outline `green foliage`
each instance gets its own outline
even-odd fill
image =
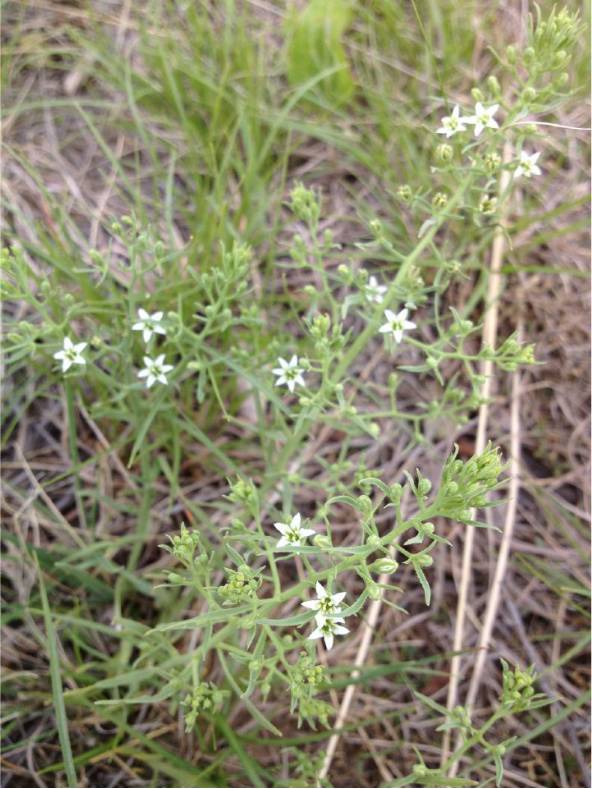
[[[316,90],[331,103],[338,106],[349,101],[354,91],[354,83],[343,44],[343,38],[351,20],[351,0],[307,0],[306,6],[300,11],[293,10],[286,27],[287,37],[287,69],[288,77],[292,85],[300,87],[309,85],[313,95]]]
[[[219,4],[154,3],[133,28],[140,35],[137,58],[120,58],[102,29],[63,28],[64,40],[83,42],[96,80],[115,101],[87,96],[44,102],[44,109],[77,118],[68,145],[84,132],[110,162],[123,215],[100,225],[100,249],[87,249],[65,208],[49,189],[39,188],[46,221],[20,237],[10,234],[2,254],[3,298],[23,307],[8,316],[4,348],[8,385],[4,447],[15,437],[22,415],[65,402],[67,415],[60,451],[70,463],[45,471],[34,498],[17,484],[17,493],[51,535],[51,547],[35,549],[43,575],[29,596],[20,592],[5,614],[9,623],[44,617],[52,689],[23,694],[12,676],[16,713],[35,720],[54,704],[63,760],[43,769],[69,775],[113,749],[150,767],[154,784],[195,785],[270,782],[244,750],[248,740],[289,727],[288,704],[299,726],[330,728],[334,710],[326,694],[336,677],[314,657],[315,610],[302,608],[319,590],[356,589],[326,620],[329,632],[342,617],[351,631],[367,612],[368,600],[405,598],[402,566],[411,568],[429,606],[434,566],[449,548],[441,519],[476,525],[471,509],[494,505],[503,467],[499,449],[462,461],[453,449],[433,483],[419,472],[387,479],[374,465],[383,430],[395,424],[405,458],[428,437],[451,433],[470,419],[481,401],[483,361],[507,371],[534,362],[533,348],[510,335],[495,348],[478,348],[476,316],[484,297],[483,252],[491,242],[507,195],[497,195],[500,175],[519,166],[501,163],[501,144],[511,138],[516,151],[540,143],[540,131],[522,122],[527,113],[551,114],[567,90],[563,76],[578,30],[577,16],[561,11],[533,23],[525,51],[508,51],[474,95],[501,104],[500,127],[475,140],[471,130],[444,143],[434,132],[448,95],[461,95],[475,36],[472,17],[452,3],[433,4],[420,25],[410,6],[380,0],[370,3],[313,1],[287,18],[284,42],[258,30],[249,5],[230,2]],[[329,154],[320,174],[334,160],[348,177],[349,201],[337,220],[351,227],[342,246],[325,226],[327,202],[321,189],[291,180],[292,166],[312,142]],[[203,770],[147,735],[134,717],[136,708],[184,715],[186,728],[200,738],[205,720],[224,740]],[[406,310],[418,325],[399,342],[386,338],[384,361],[390,374],[370,381],[359,373],[378,350],[385,309]],[[505,669],[500,716],[542,706],[530,673]],[[491,746],[461,708],[447,715],[432,707],[468,744],[501,774],[505,742]],[[67,726],[87,714],[114,737],[94,749],[77,739],[73,758]],[[300,508],[314,535],[279,550],[274,525]],[[295,785],[315,784],[324,754],[298,748],[289,767]],[[339,430],[336,453],[314,457],[324,474],[318,479],[307,474],[311,438]],[[84,364],[63,372],[54,356],[67,336],[86,343]],[[146,355],[163,354],[172,371],[148,390],[138,376]],[[132,328],[140,308],[161,313],[165,334],[148,340]],[[299,359],[294,391],[274,380],[277,358]],[[421,762],[405,780],[422,785],[456,785]],[[25,578],[32,555],[19,534],[11,544],[20,571]],[[239,703],[251,719],[246,735],[226,725]],[[182,516],[186,522],[155,557],[153,534],[175,529]],[[112,153],[114,128],[134,142],[122,157]],[[12,120],[35,118],[38,107],[24,100]],[[432,117],[425,98],[436,94],[440,76],[446,88]],[[186,479],[205,481],[201,496],[187,495]],[[8,212],[21,227],[23,218],[8,189]],[[118,462],[115,486],[106,470],[112,455]],[[111,516],[123,519],[125,529],[108,531]],[[341,543],[344,516],[355,537]],[[342,666],[341,687],[352,681],[350,666]],[[411,677],[418,664],[410,659],[404,671]],[[471,280],[466,302],[456,295]],[[413,380],[413,402],[403,389]],[[69,69],[68,51],[57,60]]]

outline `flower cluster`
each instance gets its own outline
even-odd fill
[[[330,594],[318,581],[315,586],[317,597],[312,600],[303,602],[302,606],[315,612],[315,619],[316,627],[308,637],[313,640],[323,637],[326,649],[331,649],[334,643],[334,635],[346,635],[350,631],[343,626],[345,620],[340,615],[342,602],[345,597],[345,592]],[[274,527],[280,532],[281,536],[277,543],[277,548],[293,547],[298,548],[302,546],[307,538],[315,534],[315,530],[302,527],[302,519],[300,513],[296,513],[291,519],[289,524],[280,522],[274,523]]]
[[[464,132],[467,124],[474,126],[474,135],[476,138],[480,136],[484,129],[489,128],[498,129],[499,125],[494,116],[495,116],[499,108],[499,104],[494,104],[488,107],[484,106],[481,102],[477,102],[475,106],[475,110],[473,115],[461,116],[459,104],[455,106],[450,116],[442,118],[441,125],[436,133],[442,134],[448,139],[458,132]]]
[[[477,139],[485,129],[498,129],[499,125],[495,117],[499,109],[499,103],[486,106],[479,100],[475,106],[473,115],[462,116],[459,105],[455,105],[450,115],[442,117],[440,126],[435,133],[443,135],[448,139],[458,133],[465,132],[468,125],[474,127],[474,135]],[[520,152],[518,160],[514,164],[514,179],[522,177],[529,178],[535,175],[541,175],[542,171],[537,163],[540,156],[540,152],[529,153],[524,150]],[[492,156],[496,159],[498,166],[501,160],[496,154],[488,154],[489,162],[493,161]]]
[[[190,732],[195,725],[197,718],[204,712],[213,711],[221,705],[229,694],[227,690],[221,690],[211,683],[207,682],[201,682],[194,688],[192,693],[187,695],[183,701],[183,705],[185,717],[186,731]]]
[[[316,628],[308,637],[309,641],[322,638],[328,651],[333,647],[335,635],[344,635],[350,632],[344,625],[345,619],[338,615],[342,612],[341,603],[345,597],[345,593],[329,594],[318,581],[315,587],[317,595],[316,599],[302,603],[302,606],[317,612],[315,616]]]
[[[156,382],[168,384],[167,374],[173,370],[173,366],[165,363],[165,355],[161,354],[154,358],[148,355],[144,355],[143,360],[145,367],[137,373],[139,378],[145,378],[147,388],[151,388]],[[138,311],[138,321],[132,325],[132,331],[141,331],[144,343],[148,345],[153,335],[166,335],[166,329],[162,322],[164,313],[160,311],[150,314],[141,307]],[[70,337],[65,337],[63,341],[63,348],[53,354],[53,358],[62,362],[62,373],[67,372],[73,364],[86,365],[86,360],[82,354],[88,343],[84,342],[74,343]]]

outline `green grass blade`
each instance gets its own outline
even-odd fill
[[[53,623],[46,590],[41,571],[37,562],[38,578],[46,631],[50,666],[50,675],[53,701],[58,732],[68,784],[71,788],[79,786],[74,765],[68,727],[68,723],[62,688],[56,632]]]

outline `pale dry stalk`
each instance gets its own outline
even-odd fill
[[[451,710],[457,705],[458,689],[460,678],[461,656],[464,640],[464,629],[471,576],[475,529],[470,527],[465,534],[462,566],[453,643],[454,654],[451,663],[447,700],[447,709]],[[497,333],[499,303],[502,287],[501,265],[504,252],[506,239],[504,229],[506,214],[501,217],[492,245],[486,307],[482,336],[482,347],[495,348]],[[482,363],[480,371],[484,378],[481,394],[482,404],[479,410],[477,433],[474,452],[477,456],[484,451],[487,441],[487,435],[490,399],[493,391],[494,377],[494,367],[492,359],[487,359]],[[509,187],[511,172],[507,169],[503,169],[499,184],[499,196],[504,195]],[[450,729],[444,733],[441,762],[443,764],[447,761],[450,751]],[[512,145],[506,141],[503,152],[503,162],[506,166],[512,158]],[[476,511],[471,510],[471,519],[475,519]]]

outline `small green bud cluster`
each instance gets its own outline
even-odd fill
[[[236,605],[254,598],[261,584],[261,580],[260,575],[243,563],[237,570],[226,568],[227,574],[227,583],[219,587],[218,591],[223,600],[223,606]]]
[[[331,317],[327,314],[317,314],[308,324],[311,335],[314,341],[316,351],[322,357],[328,354],[333,354],[340,350],[345,344],[345,340],[339,323],[335,323],[331,326]]]
[[[435,193],[432,198],[432,204],[435,210],[439,210],[445,208],[448,202],[448,197],[445,193],[440,191]]]
[[[449,711],[446,721],[438,727],[437,731],[443,731],[447,730],[458,729],[469,735],[473,730],[471,719],[468,710],[459,704]]]
[[[188,530],[184,524],[181,524],[179,535],[168,535],[172,546],[162,546],[171,553],[183,564],[187,567],[190,567],[194,561],[195,552],[199,545],[200,537],[198,530]]]
[[[501,157],[498,153],[494,151],[490,151],[485,154],[483,158],[483,164],[484,168],[488,174],[494,174],[500,168],[502,161]]]
[[[540,71],[550,71],[564,69],[569,62],[573,47],[577,40],[581,26],[578,12],[573,12],[566,8],[559,10],[553,9],[546,19],[541,19],[539,10],[536,26],[531,22],[529,50],[532,50],[532,60]]]
[[[508,371],[514,371],[521,365],[529,365],[536,364],[536,359],[534,353],[534,344],[521,345],[517,340],[515,335],[511,335],[504,342],[496,352],[495,357],[496,364],[502,369]]]
[[[502,705],[509,707],[514,712],[518,712],[523,711],[529,708],[535,699],[535,694],[534,683],[536,679],[536,675],[533,665],[524,671],[517,667],[512,671],[507,662],[502,659],[503,675],[503,684],[501,701]]]
[[[413,197],[413,193],[410,184],[403,184],[398,187],[397,191],[397,195],[400,200],[405,203],[410,203]]]
[[[257,489],[252,480],[248,479],[239,478],[233,482],[229,482],[230,486],[230,492],[227,499],[235,503],[240,503],[244,505],[250,510],[257,506],[258,498],[258,494]]]
[[[290,669],[289,673],[291,696],[291,713],[297,711],[299,728],[304,720],[314,729],[318,720],[325,727],[329,726],[328,718],[333,712],[332,706],[321,700],[315,698],[321,687],[327,681],[326,672],[323,666],[316,664],[313,657],[305,652],[299,654],[298,662]]]
[[[320,216],[320,205],[317,197],[313,190],[308,189],[301,183],[297,183],[290,193],[290,207],[293,213],[302,221],[306,222],[312,226],[316,226]]]
[[[499,450],[489,443],[483,453],[472,457],[466,463],[458,458],[458,445],[447,460],[443,469],[440,486],[433,508],[439,515],[465,522],[470,521],[470,509],[491,506],[485,495],[498,487],[498,479],[502,470],[502,462]]]
[[[442,163],[446,163],[450,162],[453,158],[454,154],[454,150],[450,144],[446,143],[442,143],[437,146],[434,153],[434,157],[437,162]]]
[[[497,210],[498,200],[496,196],[488,195],[486,194],[481,197],[479,204],[479,211],[482,215],[486,216],[490,216],[494,214]]]
[[[192,692],[186,696],[182,703],[185,719],[186,731],[189,732],[193,729],[199,716],[204,713],[213,712],[223,704],[225,697],[229,695],[228,691],[219,689],[211,683],[205,682],[201,682]]]

